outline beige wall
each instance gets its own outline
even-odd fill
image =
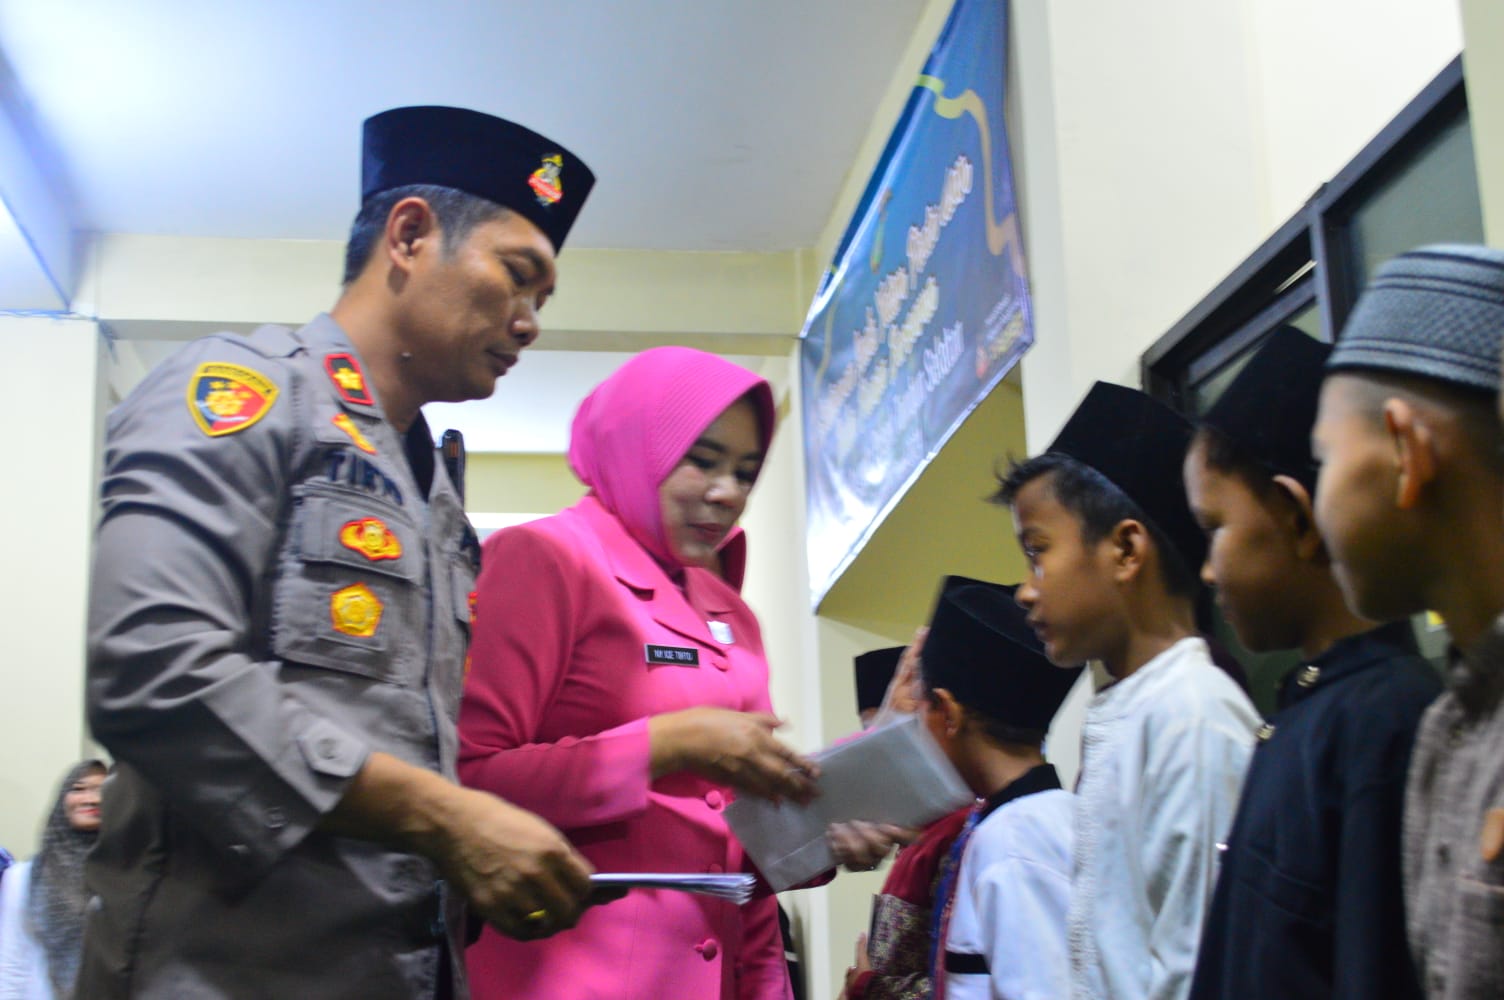
[[[471,453],[466,461],[466,508],[472,512],[523,514],[552,514],[572,504],[586,491],[568,466],[563,454],[527,454]]]
[[[821,618],[810,613],[803,550],[803,472],[793,338],[809,297],[951,2],[930,0],[816,248],[782,254],[670,254],[572,249],[563,256],[561,293],[550,307],[548,349],[624,350],[672,340],[761,360],[778,389],[786,417],[744,521],[752,543],[746,593],[762,620],[776,707],[789,718],[788,738],[803,749],[818,746],[852,728],[850,657],[867,648],[902,640],[925,615],[940,573],[957,570],[1002,580],[1017,578],[1004,512],[983,505],[994,458],[1046,444],[1093,379],[1136,383],[1136,357],[1366,141],[1456,50],[1460,19],[1455,0],[1248,0],[1125,5],[1113,0],[1013,0],[1011,122],[1039,340],[1023,365],[1022,390],[1004,385],[977,411],[832,592]],[[94,324],[9,319],[0,324],[12,385],[4,404],[13,428],[40,411],[60,415],[47,439],[11,438],[6,456],[20,477],[4,499],[21,559],[2,596],[11,635],[6,699],[0,700],[0,749],[13,765],[0,778],[0,843],[28,850],[53,780],[85,746],[80,717],[82,608],[93,485],[84,455],[94,456],[95,372],[122,387],[138,376],[125,349],[120,367],[97,368]],[[302,322],[335,297],[339,245],[111,235],[95,242],[78,308],[105,317],[126,336],[188,333],[227,323]],[[1468,70],[1490,235],[1504,233],[1504,132],[1503,29],[1496,0],[1461,0],[1476,58]],[[829,887],[790,895],[806,939],[814,1000],[833,998],[880,875],[842,876]],[[475,456],[471,458],[470,499],[475,511],[538,513],[563,507],[580,493],[560,456]],[[1052,753],[1072,770],[1077,696],[1052,741]],[[48,440],[78,461],[59,464]]]
[[[0,396],[0,425],[4,426],[3,464],[7,484],[0,499],[5,511],[7,572],[0,576],[0,621],[4,624],[3,681],[0,706],[0,829],[0,843],[19,857],[30,856],[62,773],[88,752],[82,708],[86,590],[96,479],[93,458],[96,448],[101,341],[96,324],[86,321],[0,317],[0,356],[5,357],[6,389]]]

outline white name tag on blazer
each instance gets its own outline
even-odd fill
[[[716,641],[723,645],[729,645],[734,643],[731,627],[728,623],[720,621],[707,621],[707,625],[711,634]]]

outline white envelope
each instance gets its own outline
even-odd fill
[[[803,883],[833,868],[836,862],[825,836],[830,823],[862,820],[918,828],[974,801],[974,797],[916,715],[901,716],[811,755],[820,764],[819,795],[805,806],[787,800],[780,804],[749,795],[740,796],[725,810],[728,823],[775,892]]]

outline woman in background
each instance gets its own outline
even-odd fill
[[[77,764],[65,777],[43,832],[41,846],[35,857],[8,870],[0,887],[0,1000],[61,1000],[72,996],[80,959],[84,918],[88,895],[84,885],[84,860],[97,835],[100,824],[100,789],[108,769],[101,761],[90,759]]]
[[[809,764],[774,736],[765,657],[757,618],[720,572],[739,580],[741,566],[721,566],[718,555],[740,518],[772,437],[775,410],[769,385],[752,372],[704,352],[669,346],[640,353],[594,390],[581,406],[572,426],[569,462],[590,491],[578,504],[552,517],[500,531],[487,539],[477,591],[471,667],[460,717],[461,780],[539,813],[561,828],[599,871],[738,872],[750,867],[721,815],[731,792],[802,799],[812,792]],[[511,942],[488,928],[468,956],[475,999],[786,1000],[790,990],[774,900],[765,890],[744,907],[702,896],[642,889],[587,913],[576,928],[535,943]]]

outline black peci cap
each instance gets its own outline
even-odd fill
[[[1201,423],[1223,435],[1275,474],[1290,475],[1314,492],[1318,469],[1310,449],[1310,434],[1314,424],[1325,364],[1332,349],[1294,327],[1282,325],[1271,333],[1204,416]]]
[[[881,707],[888,687],[896,671],[897,665],[905,647],[899,646],[875,650],[856,656],[854,662],[858,713]]]
[[[1500,387],[1500,351],[1504,328],[1504,251],[1474,245],[1432,245],[1403,253],[1380,266],[1358,300],[1327,363],[1328,372],[1371,371],[1419,377],[1496,395]]]
[[[944,580],[922,653],[923,673],[930,689],[948,689],[958,702],[1004,725],[1026,730],[1045,731],[1082,669],[1053,666],[1014,599],[1015,588],[952,575]]]
[[[486,199],[524,216],[540,228],[558,251],[561,247],[596,179],[587,166],[562,146],[524,127],[488,114],[459,107],[417,106],[391,109],[367,118],[363,125],[362,200],[389,189],[420,184],[450,187]]]
[[[1189,508],[1183,488],[1182,464],[1193,432],[1186,418],[1141,391],[1101,381],[1095,383],[1047,450],[1069,456],[1101,473],[1131,499],[1169,540],[1193,575],[1205,559],[1206,541]]]

